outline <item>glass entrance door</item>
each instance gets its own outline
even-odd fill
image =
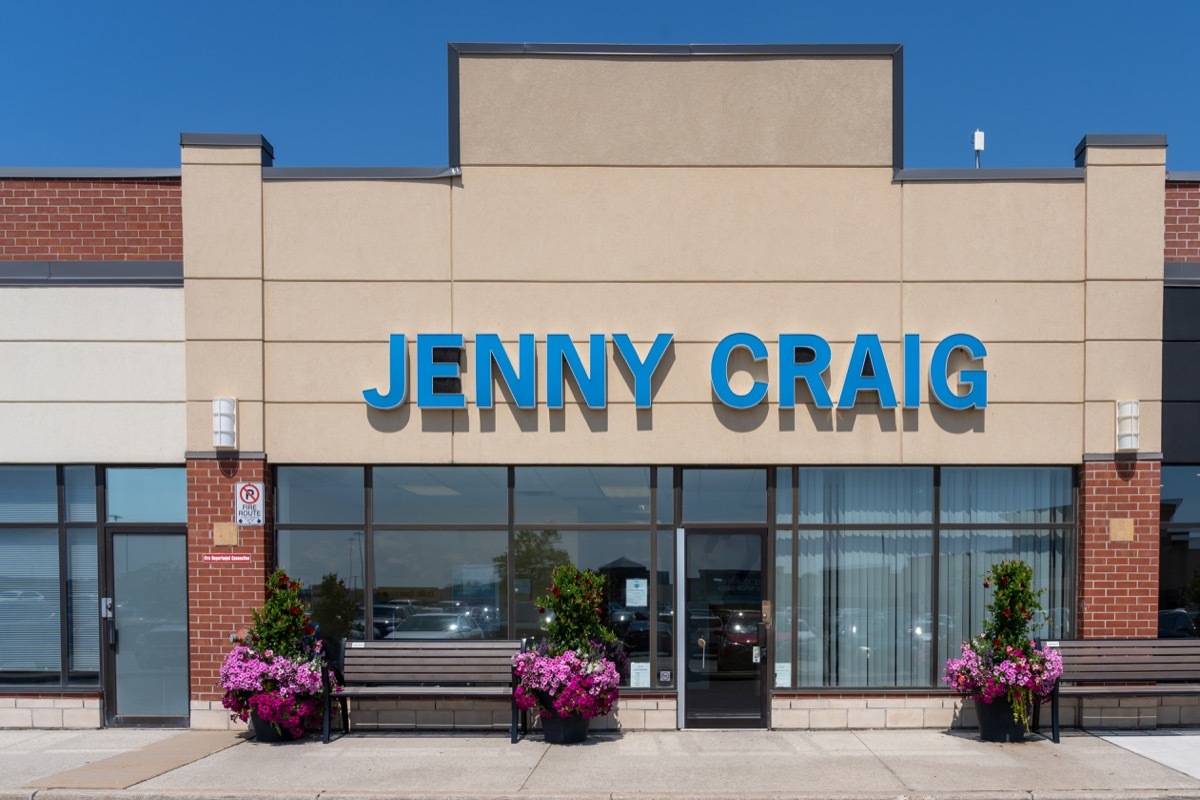
[[[189,714],[189,699],[186,535],[180,533],[107,531],[106,536],[109,596],[101,606],[106,667],[106,722],[110,725],[187,725]]]
[[[766,528],[686,529],[683,536],[684,595],[679,607],[683,622],[678,648],[683,664],[683,723],[686,728],[764,728],[768,726],[770,685],[767,671],[772,657],[767,651],[768,639],[763,611],[765,596]]]

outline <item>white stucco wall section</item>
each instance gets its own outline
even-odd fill
[[[0,288],[0,463],[179,463],[185,451],[185,376],[183,290],[176,288],[70,288]]]

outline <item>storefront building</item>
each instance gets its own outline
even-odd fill
[[[274,149],[260,134],[182,134],[180,170],[0,170],[0,627],[10,632],[0,658],[0,726],[225,725],[216,670],[275,565],[304,581],[317,622],[333,637],[388,638],[419,612],[456,614],[477,637],[534,637],[551,566],[568,560],[608,577],[608,613],[628,656],[620,707],[608,724],[627,729],[693,727],[942,727],[972,723],[973,709],[940,687],[941,665],[983,618],[982,573],[997,559],[1026,558],[1045,591],[1045,638],[1194,636],[1200,569],[1200,387],[1190,369],[1200,337],[1200,174],[1167,172],[1165,135],[1086,135],[1069,169],[917,170],[903,166],[901,47],[625,47],[451,45],[449,169],[273,167]],[[355,721],[387,728],[506,723],[506,706],[365,706]],[[1081,722],[1112,725],[1200,724],[1199,707],[1149,697],[1142,705],[1079,710]]]

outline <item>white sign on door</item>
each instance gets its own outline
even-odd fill
[[[264,483],[236,483],[235,515],[236,525],[255,526],[261,526],[265,524],[265,510]]]

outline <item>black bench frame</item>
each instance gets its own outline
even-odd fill
[[[512,743],[518,742],[518,720],[521,715],[515,701],[516,678],[512,666],[512,656],[524,651],[524,640],[476,640],[366,641],[342,640],[341,664],[331,665],[324,678],[325,686],[322,734],[324,743],[329,743],[332,702],[336,698],[340,705],[343,733],[349,733],[349,717],[348,700],[352,698],[445,698],[510,699],[512,714],[510,737]],[[521,727],[527,734],[527,721]],[[334,680],[342,691],[335,691]]]
[[[1058,650],[1063,660],[1063,673],[1051,693],[1052,740],[1057,744],[1060,739],[1059,696],[1076,697],[1122,696],[1182,696],[1200,694],[1200,639],[1097,639],[1047,641],[1044,646]],[[1033,731],[1038,730],[1041,704],[1037,703],[1034,708]]]

